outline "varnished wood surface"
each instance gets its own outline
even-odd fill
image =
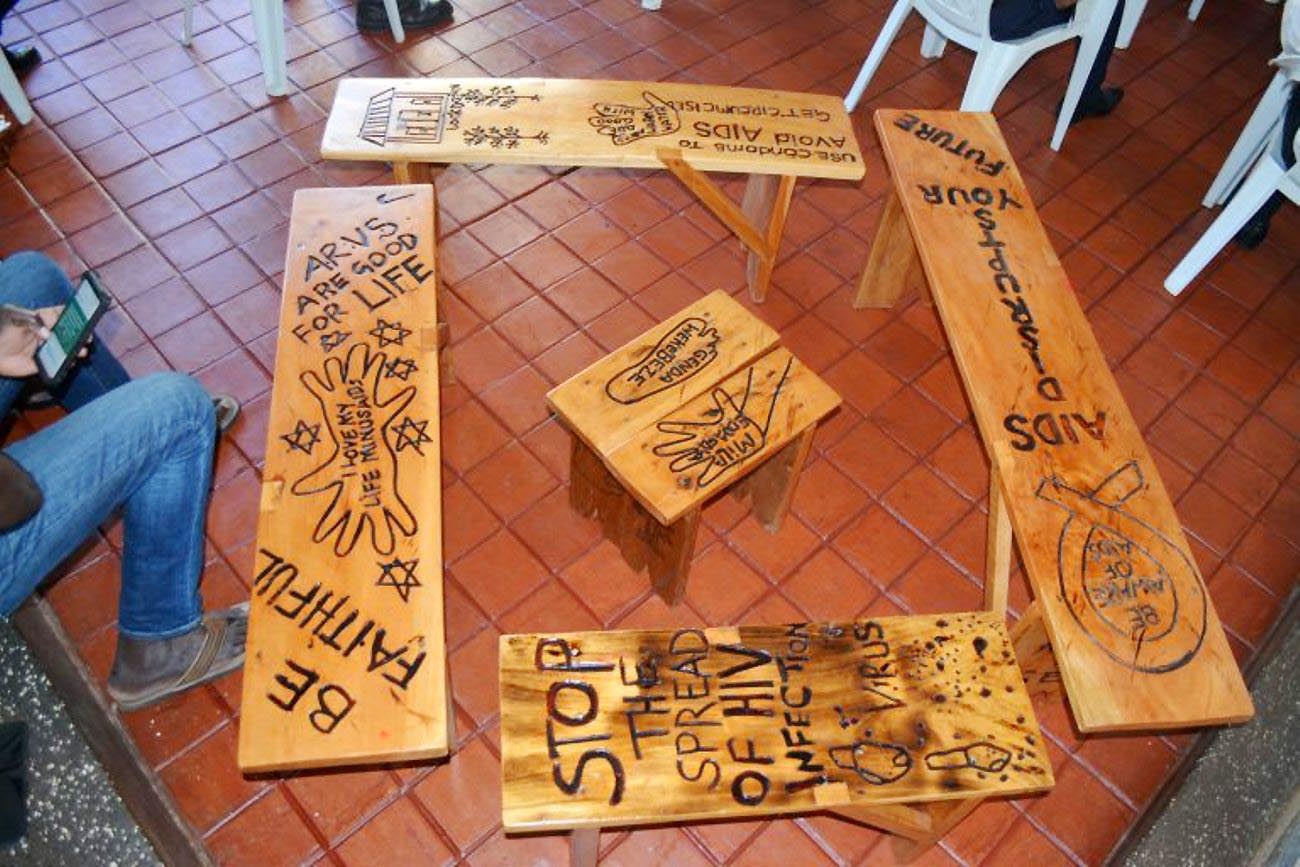
[[[501,636],[500,642],[503,815],[506,831],[552,830],[752,816],[822,809],[1039,792],[1053,784],[1050,763],[1002,620],[990,612],[900,617],[841,624]]]
[[[1045,232],[992,115],[983,113],[881,110],[874,118],[900,199],[985,444],[1001,482],[1015,537],[1037,597],[1078,725],[1081,731],[1146,730],[1242,721],[1253,714],[1251,701],[1164,485]]]
[[[677,149],[694,169],[859,180],[865,166],[849,119],[838,96],[681,83],[520,78],[440,78],[384,79],[351,78],[340,81],[321,145],[322,156],[332,159],[454,163],[519,163],[559,166],[603,166],[629,168],[663,168],[656,151],[663,148]]]
[[[602,455],[608,455],[647,426],[659,420],[665,413],[698,395],[754,357],[776,345],[778,333],[721,290],[716,290],[586,368],[547,393],[547,402],[568,427]]]
[[[842,400],[824,381],[785,350],[779,347],[751,361],[698,396],[671,411],[607,456],[608,468],[665,525],[759,468],[765,461],[836,408]]]
[[[440,456],[435,241],[431,186],[302,189],[295,194],[291,221],[252,586],[252,603],[240,727],[239,764],[245,772],[436,757],[448,753],[450,723],[443,624]]]

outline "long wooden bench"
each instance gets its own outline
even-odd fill
[[[572,862],[580,867],[596,863],[599,828],[825,811],[917,837],[929,832],[928,817],[910,804],[1043,792],[1053,784],[1051,765],[1002,617],[990,612],[884,618],[834,624],[501,636],[500,646],[503,821],[506,832],[571,831]]]
[[[756,302],[764,298],[775,262],[793,189],[799,177],[859,180],[865,172],[862,157],[841,100],[832,96],[678,83],[547,79],[350,79],[340,82],[321,143],[323,158],[392,162],[398,183],[430,180],[432,165],[451,163],[506,163],[669,170],[750,249],[746,281]],[[751,175],[741,205],[734,203],[703,172],[736,172]]]
[[[1058,671],[1080,732],[1149,731],[1240,722],[1253,715],[1252,703],[1164,485],[1041,223],[993,117],[986,113],[881,110],[874,119],[894,181],[854,306],[889,307],[909,288],[927,291],[939,313],[991,464],[986,601],[988,610],[1005,613],[1013,536],[1036,599],[1015,631],[1018,645],[1032,654],[1040,688],[1050,688]],[[936,813],[933,840],[941,836],[964,812]]]
[[[655,589],[670,606],[683,598],[703,503],[728,491],[751,502],[753,510],[768,531],[776,533],[785,517],[819,421],[838,406],[841,398],[823,381],[778,344],[777,333],[720,289],[679,312],[578,373],[547,394],[548,403],[572,434],[570,502],[579,513],[599,519],[605,536],[615,543],[633,569],[648,568]]]
[[[238,762],[248,772],[446,756],[452,739],[443,620],[435,234],[432,187],[418,185],[343,189],[303,189],[295,194],[290,230],[255,559]]]

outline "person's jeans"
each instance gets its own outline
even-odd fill
[[[1008,42],[1026,38],[1047,28],[1067,23],[1074,15],[1074,6],[1059,10],[1053,0],[994,0],[990,12],[990,35],[995,41]],[[1114,49],[1124,9],[1124,0],[1119,0],[1096,58],[1087,78],[1079,106],[1086,106],[1100,99],[1109,61]]]
[[[163,638],[185,633],[200,623],[202,608],[197,588],[204,557],[204,524],[211,480],[216,429],[212,399],[194,379],[178,373],[159,373],[121,386],[42,430],[5,448],[5,452],[31,474],[45,495],[41,509],[24,524],[0,536],[0,614],[8,615],[120,505],[124,505],[124,547],[118,631],[135,638]]]
[[[74,288],[59,266],[46,256],[33,252],[21,252],[0,260],[0,303],[32,309],[66,304],[72,297]],[[129,381],[129,376],[108,348],[95,341],[90,346],[89,353],[50,395],[70,413],[111,390]],[[6,416],[13,404],[27,387],[40,387],[36,380],[19,380],[0,377],[0,421]]]

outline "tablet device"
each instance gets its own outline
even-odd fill
[[[109,307],[110,299],[102,287],[95,271],[87,271],[82,277],[72,298],[64,307],[49,336],[38,348],[36,358],[39,375],[47,386],[54,386],[60,383],[75,363],[78,355],[91,339],[96,324]]]

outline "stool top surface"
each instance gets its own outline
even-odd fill
[[[691,508],[736,481],[836,407],[841,398],[814,373],[778,345],[777,333],[720,289],[693,304],[588,367],[548,393],[548,403],[573,434],[590,446],[625,487],[663,523],[671,523]]]
[[[1044,790],[1054,783],[1049,758],[1002,619],[991,611],[959,614],[887,617],[850,623],[522,635],[500,637],[501,729],[504,826],[509,832],[765,815],[852,806],[1023,794]]]
[[[340,81],[321,144],[322,156],[333,159],[459,163],[518,163],[554,166],[663,167],[656,153],[661,148],[678,150],[695,169],[857,180],[864,176],[863,158],[841,98],[835,96],[684,83],[520,78],[435,78],[389,79],[350,78]]]
[[[992,114],[881,109],[874,117],[887,162],[983,439],[1002,487],[1018,546],[1043,614],[1077,723],[1082,731],[1167,728],[1240,721],[1253,715],[1250,698],[1161,477],[1048,238]]]
[[[432,190],[428,185],[298,190],[294,198],[286,255],[280,324],[252,582],[238,759],[246,772],[438,757],[448,753],[450,724],[443,628],[440,455],[435,246]]]

